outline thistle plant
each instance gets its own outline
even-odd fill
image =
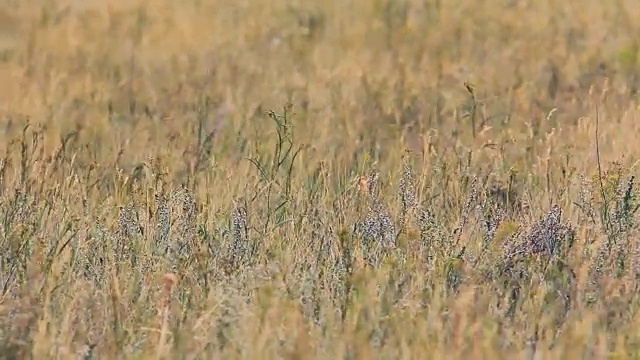
[[[246,206],[243,199],[236,199],[233,203],[233,208],[231,216],[231,226],[232,242],[229,250],[230,252],[231,262],[234,269],[238,269],[245,265],[251,255],[250,251],[252,246],[249,242],[247,221],[248,221]]]
[[[543,254],[549,257],[555,256],[563,245],[570,245],[573,240],[573,230],[570,225],[562,223],[561,218],[562,212],[558,205],[554,205],[547,213],[544,217],[537,222],[526,237],[526,242],[528,245],[528,252],[531,254]]]
[[[398,188],[398,192],[400,200],[400,227],[404,228],[407,217],[414,215],[418,205],[418,201],[413,178],[413,171],[408,154],[403,155],[402,173]]]

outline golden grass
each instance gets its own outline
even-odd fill
[[[635,98],[640,82],[638,2],[628,0],[610,2],[456,1],[379,0],[371,1],[100,1],[2,1],[0,12],[0,309],[0,354],[7,358],[61,359],[376,358],[634,358],[640,354],[637,277],[640,273],[636,188],[628,182],[637,171],[640,108]],[[526,250],[516,262],[506,254],[531,238],[543,242],[556,235],[534,233],[536,223],[549,230],[552,205],[559,205],[562,224],[569,224],[576,244],[549,257]],[[383,223],[386,211],[394,225],[397,247],[377,251],[359,229],[365,219],[364,232]],[[405,209],[397,197],[400,182],[412,179],[418,204]],[[379,173],[379,197],[369,194],[371,172]],[[483,220],[496,227],[494,234],[483,231]],[[403,176],[403,163],[414,173]]]

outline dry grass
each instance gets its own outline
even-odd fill
[[[376,0],[370,1],[77,1],[2,1],[0,20],[0,352],[5,359],[184,359],[283,358],[288,359],[545,358],[635,358],[640,356],[639,324],[640,226],[636,212],[640,203],[634,180],[640,155],[637,91],[640,84],[638,2],[629,0],[606,2]]]

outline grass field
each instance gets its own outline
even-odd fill
[[[640,39],[640,4],[636,1],[423,0],[323,1],[120,0],[0,1],[0,359],[619,359],[640,357],[640,195],[634,181],[640,157]]]

